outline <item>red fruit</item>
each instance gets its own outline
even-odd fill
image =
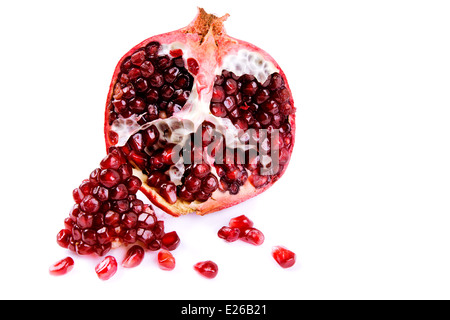
[[[105,121],[105,135],[107,147],[115,146],[122,151],[124,159],[143,175],[141,190],[156,206],[175,216],[195,212],[201,215],[220,210],[237,204],[263,192],[279,179],[285,171],[291,156],[295,138],[295,110],[293,98],[285,75],[275,60],[263,50],[249,43],[227,36],[223,25],[228,15],[219,18],[201,9],[193,22],[186,27],[172,32],[154,36],[138,44],[122,57],[114,72],[106,104]],[[120,184],[114,173],[122,163],[122,157],[112,156],[102,164],[101,171],[92,174],[103,187],[111,188]],[[73,193],[76,200],[85,196],[81,190]]]
[[[254,224],[249,218],[244,215],[243,215],[230,219],[229,226],[232,228],[236,228],[240,230],[241,234],[241,236],[244,236],[244,233],[246,229],[252,228]]]
[[[174,269],[175,267],[175,259],[171,253],[169,251],[161,249],[158,253],[158,262],[159,266],[162,270],[166,270],[169,271]]]
[[[225,226],[218,231],[218,237],[228,242],[233,242],[239,239],[240,234],[240,230],[237,228],[233,228]]]
[[[160,239],[164,233],[164,226],[162,221],[158,221],[151,206],[145,204],[136,198],[136,193],[141,185],[140,179],[132,174],[132,169],[130,165],[125,163],[125,155],[119,148],[111,147],[107,155],[100,163],[100,168],[95,169],[87,180],[83,181],[79,188],[75,188],[74,197],[76,203],[71,210],[68,217],[64,221],[65,228],[58,233],[56,241],[61,246],[82,255],[94,253],[101,256],[105,255],[112,247],[123,243],[134,244],[139,241],[152,251],[160,248]],[[136,261],[135,256],[129,260]],[[171,246],[177,246],[174,241]]]
[[[52,265],[49,269],[49,273],[52,275],[57,276],[63,275],[67,273],[73,269],[74,264],[74,260],[70,257],[66,257]]]
[[[103,280],[107,280],[111,278],[116,272],[118,267],[116,259],[112,256],[106,256],[95,268],[95,272],[96,272],[99,279]]]
[[[162,247],[166,249],[171,251],[177,248],[180,242],[180,239],[178,235],[175,231],[171,231],[173,232],[166,233],[161,239],[161,243]]]
[[[209,261],[205,261],[199,262],[194,265],[194,269],[200,274],[205,277],[211,279],[216,277],[218,272],[218,268],[217,264],[212,261],[208,260]]]
[[[244,231],[244,234],[242,238],[241,239],[246,242],[251,244],[257,246],[261,245],[264,241],[265,238],[264,237],[263,233],[259,230],[255,228],[249,228]]]
[[[138,266],[142,261],[144,257],[145,252],[143,248],[139,245],[135,245],[128,249],[128,250],[124,259],[122,263],[122,266],[126,268],[132,268]]]
[[[274,246],[272,249],[272,255],[273,257],[281,267],[286,268],[292,267],[295,263],[296,259],[296,257],[295,253],[289,250],[282,246]]]

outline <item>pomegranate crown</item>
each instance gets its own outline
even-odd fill
[[[219,36],[225,33],[225,30],[223,24],[229,16],[229,14],[225,14],[224,16],[220,17],[215,16],[214,14],[210,14],[206,12],[203,8],[198,8],[198,14],[189,26],[187,26],[186,31],[188,33],[194,33],[198,34],[201,38],[201,44],[208,33],[211,33],[214,37]]]

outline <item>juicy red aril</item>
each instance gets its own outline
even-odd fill
[[[224,101],[225,97],[225,91],[223,88],[223,87],[218,86],[214,86],[213,90],[213,94],[211,102],[215,103]]]
[[[217,264],[212,261],[208,260],[209,261],[205,261],[199,262],[194,265],[194,269],[200,274],[205,277],[211,279],[216,277],[218,272],[218,268]]]
[[[100,203],[95,197],[91,195],[86,195],[88,196],[84,197],[80,204],[80,209],[89,214],[91,214],[97,212],[100,208]]]
[[[49,269],[49,273],[52,275],[57,276],[63,275],[67,273],[73,269],[74,264],[74,260],[70,257],[66,257],[52,265]]]
[[[160,193],[161,195],[168,203],[173,204],[177,201],[177,189],[174,183],[172,182],[165,182],[161,184],[160,189]]]
[[[219,183],[218,185],[218,180],[215,175],[214,175],[210,173],[202,180],[202,184],[201,187],[203,191],[207,193],[211,193],[217,190]]]
[[[188,58],[187,61],[188,70],[194,75],[198,75],[197,74],[199,70],[199,66],[198,63],[195,59],[191,58]]]
[[[194,164],[192,170],[193,174],[197,177],[201,179],[205,177],[211,172],[211,167],[207,164],[202,163],[198,164]]]
[[[229,220],[229,227],[232,228],[236,228],[240,230],[242,236],[244,235],[244,231],[247,229],[252,228],[254,224],[249,218],[244,215],[240,215],[242,216],[235,217]]]
[[[121,178],[119,172],[113,169],[105,169],[100,172],[99,177],[99,181],[103,186],[107,188],[111,188],[115,186],[119,183]]]
[[[122,263],[122,266],[126,268],[132,268],[138,266],[142,261],[144,257],[145,253],[144,249],[139,245],[135,245],[128,249],[128,250],[124,259]]]
[[[95,272],[96,272],[99,279],[103,280],[107,280],[109,279],[116,273],[117,269],[117,263],[116,259],[112,256],[106,256],[95,268]]]
[[[165,250],[160,250],[158,253],[157,260],[158,258],[158,264],[161,269],[169,271],[174,269],[175,267],[175,259],[171,253],[169,251]]]
[[[198,178],[193,175],[189,175],[185,180],[185,185],[188,192],[194,193],[200,190],[201,184],[202,184],[202,180]]]
[[[218,237],[228,242],[233,242],[239,239],[240,234],[240,230],[237,228],[232,228],[227,226],[223,226],[218,232]]]
[[[137,177],[136,176],[132,176],[126,180],[126,188],[128,193],[131,194],[136,194],[137,192],[140,188],[142,184],[141,180]]]
[[[245,230],[242,238],[241,239],[246,242],[251,244],[257,246],[261,245],[264,241],[265,238],[264,237],[263,233],[259,230],[255,228],[250,228]]]
[[[286,268],[292,267],[295,263],[296,259],[296,257],[295,253],[281,246],[276,246],[272,248],[272,256],[281,267]]]
[[[62,229],[57,235],[57,242],[60,246],[64,248],[68,248],[72,234],[70,230],[66,229]]]
[[[164,182],[168,182],[169,180],[169,178],[163,173],[159,171],[154,171],[150,173],[147,180],[147,184],[152,187],[158,187]]]
[[[84,196],[83,192],[78,188],[77,188],[73,190],[73,198],[75,202],[79,204],[83,200]]]
[[[162,247],[166,249],[171,251],[175,249],[179,246],[180,240],[178,234],[174,231],[171,232],[167,233],[161,238],[161,243]]]

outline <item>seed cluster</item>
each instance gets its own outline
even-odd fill
[[[95,253],[101,256],[106,254],[111,249],[113,241],[130,244],[139,242],[149,250],[157,250],[161,248],[164,235],[164,221],[158,220],[150,205],[145,205],[142,201],[136,198],[136,194],[142,184],[139,178],[132,175],[132,166],[128,164],[124,155],[118,148],[112,147],[106,157],[101,161],[100,167],[91,172],[89,179],[84,180],[78,188],[74,189],[73,194],[75,204],[70,212],[69,217],[64,220],[65,228],[60,231],[57,236],[58,244],[82,255]]]
[[[166,118],[171,116],[182,108],[189,97],[193,84],[193,77],[185,67],[181,50],[176,50],[169,55],[159,55],[160,47],[160,43],[156,42],[151,42],[145,47],[135,52],[129,57],[124,60],[120,68],[121,71],[114,86],[113,99],[110,106],[110,112],[109,121],[110,125],[120,114],[123,118],[127,118],[134,114],[142,115],[140,119],[141,124],[160,118]]]

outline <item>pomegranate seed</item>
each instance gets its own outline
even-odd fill
[[[295,253],[289,250],[282,246],[274,246],[272,249],[272,255],[273,257],[282,268],[287,268],[291,267],[295,264],[296,260],[296,256]]]
[[[199,191],[202,183],[202,180],[193,175],[188,175],[190,176],[187,176],[184,183],[187,190],[188,191],[192,193]]]
[[[217,189],[219,185],[218,178],[217,180],[216,176],[211,173],[210,173],[202,180],[202,184],[201,186],[202,190],[206,193],[212,193],[217,190]]]
[[[114,211],[110,210],[106,212],[104,221],[106,225],[111,226],[117,226],[120,222],[120,214]]]
[[[171,56],[175,58],[183,55],[183,51],[180,49],[174,49],[169,52]]]
[[[146,58],[145,51],[141,50],[134,53],[131,57],[131,62],[135,65],[139,66],[144,62]]]
[[[160,185],[165,182],[168,182],[169,180],[168,176],[163,173],[159,171],[154,171],[150,173],[147,180],[147,184],[151,187],[158,187],[158,189]]]
[[[188,58],[187,60],[187,64],[189,72],[190,72],[194,75],[197,75],[199,70],[199,66],[198,62],[194,59],[192,58]]]
[[[62,229],[57,235],[57,242],[60,246],[64,248],[68,248],[71,238],[72,234],[70,230],[66,229]]]
[[[230,219],[229,224],[230,227],[239,229],[241,233],[241,236],[243,236],[246,229],[252,228],[254,224],[249,218],[244,215],[243,215]]]
[[[223,102],[225,98],[225,93],[224,89],[220,86],[214,86],[213,89],[213,93],[212,97],[211,102],[215,103],[219,102]]]
[[[100,208],[100,203],[94,196],[90,195],[86,196],[86,198],[85,196],[80,204],[81,211],[82,210],[87,213],[90,214],[97,212]]]
[[[211,112],[214,116],[221,117],[225,117],[227,114],[227,110],[223,104],[221,103],[213,103],[210,108]]]
[[[121,165],[125,162],[123,158],[119,157],[117,154],[109,153],[100,163],[100,168],[103,169],[113,169],[117,170],[120,166]]]
[[[205,277],[211,279],[216,277],[218,272],[218,268],[217,264],[212,261],[208,260],[209,261],[205,261],[199,262],[194,265],[194,269],[200,274]]]
[[[171,232],[167,233],[161,238],[161,243],[162,247],[166,249],[171,251],[175,249],[179,246],[180,240],[178,234],[174,231]]]
[[[74,261],[71,257],[67,257],[52,265],[49,269],[50,274],[56,276],[64,275],[65,274],[72,270],[74,265]]]
[[[122,266],[126,268],[132,268],[137,266],[142,262],[145,253],[143,248],[139,245],[135,245],[128,249],[128,250],[124,259],[122,263]]]
[[[111,169],[104,169],[100,172],[99,177],[99,181],[104,187],[109,188],[115,187],[120,181],[120,175],[117,170]]]
[[[179,198],[185,201],[191,202],[195,200],[194,194],[187,190],[186,186],[183,186],[178,190],[178,194]]]
[[[96,272],[99,279],[103,280],[107,280],[109,279],[116,273],[117,269],[117,263],[116,259],[112,256],[106,256],[95,268],[95,272]]]
[[[161,45],[157,42],[150,42],[147,46],[146,48],[146,52],[149,57],[151,58],[155,58],[157,56],[160,46]]]
[[[250,183],[256,188],[260,188],[266,185],[269,181],[269,177],[266,175],[260,175],[253,173],[249,178]]]
[[[241,92],[246,95],[251,96],[255,94],[258,88],[258,86],[255,81],[250,81],[252,82],[245,83],[241,88]]]
[[[228,242],[233,242],[237,240],[239,238],[240,234],[240,230],[237,228],[232,228],[227,226],[223,226],[218,232],[218,237]]]
[[[264,237],[263,233],[259,230],[255,228],[249,228],[244,231],[244,235],[243,236],[241,239],[246,242],[251,244],[257,246],[261,245],[264,241]]]
[[[202,179],[208,175],[211,171],[211,167],[207,164],[201,163],[199,164],[194,164],[192,170],[193,174],[197,177],[201,179]]]
[[[93,215],[87,214],[80,214],[79,216],[78,214],[77,220],[76,222],[79,227],[83,229],[86,228],[91,228],[93,225]]]
[[[84,196],[83,192],[78,188],[77,188],[73,190],[73,197],[74,201],[78,204],[83,200]]]
[[[111,238],[109,234],[108,229],[105,227],[103,227],[97,230],[97,240],[100,245],[105,244],[111,242]]]
[[[138,177],[134,176],[129,177],[126,182],[126,187],[129,195],[130,194],[136,194],[139,190],[142,185],[142,184],[141,180]]]
[[[161,184],[160,189],[160,194],[168,203],[172,204],[176,203],[177,199],[177,190],[175,184],[172,182],[165,182]]]
[[[169,251],[165,250],[160,250],[158,253],[158,264],[161,269],[169,271],[174,269],[175,267],[175,259],[171,253]]]
[[[82,230],[82,241],[88,245],[92,245],[96,244],[97,240],[96,233],[97,232],[92,229],[86,229]]]

